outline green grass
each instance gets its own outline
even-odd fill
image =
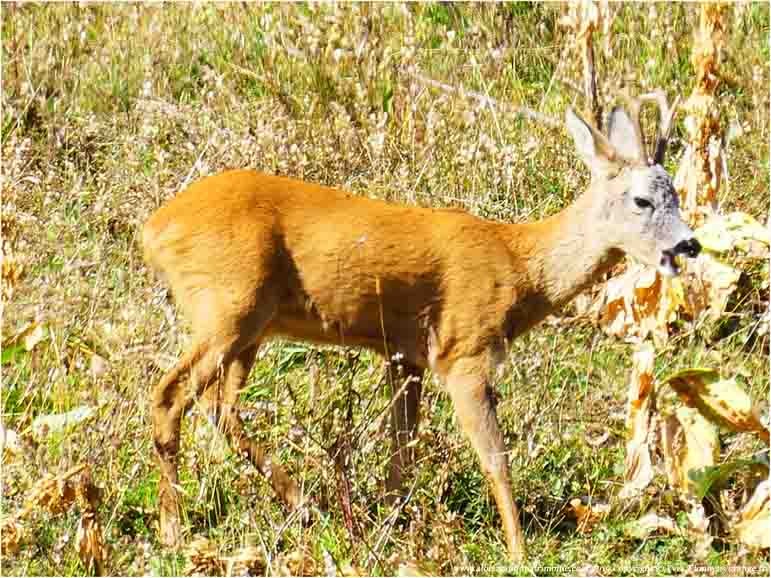
[[[568,204],[589,180],[565,133],[417,84],[410,71],[560,118],[568,104],[583,104],[555,75],[579,84],[581,65],[569,31],[557,23],[565,7],[550,3],[446,4],[247,4],[183,6],[2,4],[2,80],[3,234],[25,266],[25,275],[4,304],[2,362],[3,425],[21,434],[23,453],[3,464],[3,514],[16,511],[39,478],[86,461],[104,494],[99,514],[110,550],[106,571],[123,575],[179,575],[186,569],[186,556],[165,551],[157,541],[157,479],[147,407],[150,387],[189,344],[187,321],[177,318],[143,264],[137,236],[144,219],[187,180],[233,167],[249,167],[345,188],[364,195],[412,204],[461,207],[486,218],[520,222],[552,214]],[[376,575],[394,574],[402,561],[418,560],[436,573],[509,573],[495,502],[455,421],[449,399],[429,377],[425,383],[418,463],[410,481],[410,502],[394,517],[382,501],[390,438],[380,419],[388,403],[382,360],[372,354],[276,342],[263,349],[242,398],[252,434],[270,447],[326,510],[304,524],[275,501],[267,483],[212,436],[211,428],[195,408],[183,427],[180,482],[185,492],[185,538],[206,535],[225,553],[253,544],[268,558],[307,548],[320,569],[327,553],[339,568],[350,565]],[[632,347],[582,322],[542,326],[514,343],[499,387],[501,428],[509,445],[514,490],[520,502],[532,562],[544,576],[574,573],[587,564],[622,574],[644,574],[644,565],[680,575],[698,561],[688,537],[631,538],[624,527],[652,507],[675,515],[682,508],[658,480],[650,497],[627,505],[615,498],[623,480],[626,392]],[[728,144],[729,181],[720,198],[722,211],[742,210],[768,221],[769,6],[759,3],[733,6],[722,69],[726,79],[720,90],[721,122],[741,124],[741,134]],[[696,5],[658,6],[656,17],[636,5],[613,4],[609,47],[597,46],[597,68],[605,106],[622,77],[640,92],[661,84],[670,94],[689,95],[694,82],[689,58],[699,11]],[[657,354],[657,377],[691,366],[711,366],[739,379],[761,404],[768,401],[768,337],[757,333],[760,317],[768,306],[768,267],[752,264],[727,316],[718,323],[680,324],[680,332]],[[78,517],[72,512],[54,518],[38,512],[30,522],[31,536],[18,554],[2,554],[2,575],[78,575],[84,572],[73,544]],[[100,416],[50,439],[34,440],[28,430],[35,416],[98,404]],[[343,518],[331,447],[347,438],[352,446],[346,469],[359,537],[351,539]],[[565,511],[571,498],[586,497],[611,504],[611,514],[588,533],[581,533]],[[768,566],[768,553],[747,552],[728,538],[705,559],[711,566]],[[29,352],[7,340],[28,322],[43,323],[50,335]],[[720,433],[731,458],[749,458],[763,447],[746,435]],[[683,153],[685,130],[677,125],[667,166],[676,168]],[[105,374],[93,375],[89,364],[95,352],[108,361]],[[749,483],[741,471],[727,481],[737,496]],[[587,442],[607,432],[608,439],[596,447]]]

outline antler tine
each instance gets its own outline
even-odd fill
[[[632,97],[626,89],[619,92],[619,98],[625,105],[633,125],[634,130],[639,146],[640,155],[638,160],[645,164],[648,162],[646,150],[646,143],[641,129],[640,118],[640,112],[642,104],[640,99]]]
[[[652,101],[657,103],[660,110],[659,125],[653,161],[656,164],[663,164],[668,142],[672,127],[675,114],[680,101],[680,95],[677,96],[670,106],[667,100],[666,91],[659,89],[649,93],[639,96],[640,101]]]

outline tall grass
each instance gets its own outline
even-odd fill
[[[584,104],[567,86],[581,79],[571,31],[558,24],[565,7],[549,3],[471,4],[64,4],[2,4],[2,175],[3,231],[24,274],[3,310],[3,425],[21,434],[23,453],[3,463],[3,513],[16,510],[25,493],[41,475],[87,461],[104,492],[100,514],[111,551],[107,570],[113,574],[181,573],[185,556],[167,553],[157,544],[156,480],[147,409],[148,390],[187,345],[187,329],[145,269],[137,243],[138,228],[156,207],[193,179],[231,167],[247,167],[343,187],[363,195],[418,205],[457,206],[484,217],[510,221],[538,219],[568,204],[588,180],[564,132],[479,103],[478,99],[427,87],[421,75],[559,118],[569,104]],[[382,387],[382,361],[370,354],[275,343],[263,350],[243,399],[254,435],[270,444],[329,512],[307,523],[287,515],[255,472],[220,444],[196,409],[185,427],[182,460],[186,536],[206,535],[225,553],[251,543],[268,559],[302,549],[321,566],[326,557],[377,574],[393,574],[402,560],[419,559],[441,574],[505,559],[492,499],[439,387],[427,386],[418,462],[408,504],[395,516],[381,501],[390,437],[380,416],[389,400]],[[624,534],[623,525],[650,506],[663,507],[671,497],[659,494],[629,508],[622,505],[590,535],[581,534],[564,514],[569,499],[582,496],[612,501],[621,479],[628,347],[582,324],[547,325],[513,344],[510,366],[498,387],[515,488],[524,505],[526,532],[536,565],[670,564],[675,570],[695,561],[687,538],[666,536],[640,542]],[[764,222],[768,219],[769,6],[743,3],[734,5],[721,87],[721,117],[736,136],[728,146],[729,184],[720,200],[725,210],[744,209]],[[688,94],[693,83],[689,55],[698,13],[694,5],[611,4],[612,26],[597,52],[598,70],[605,105],[619,85]],[[768,339],[753,332],[768,300],[767,270],[750,272],[729,331],[711,327],[681,334],[659,360],[659,373],[689,365],[720,365],[743,380],[757,398],[767,398]],[[72,546],[76,520],[71,514],[49,519],[41,514],[19,554],[3,555],[2,574],[80,574],[84,571]],[[29,430],[35,417],[86,405],[98,408],[98,417],[65,432],[37,438]],[[354,431],[345,472],[360,534],[352,540],[341,513],[339,486],[329,449]],[[747,552],[729,540],[708,559],[711,564],[768,564],[767,556]],[[7,340],[30,322],[45,327],[47,337],[29,352]],[[729,436],[723,441],[741,456],[758,449],[742,439]],[[673,167],[683,150],[679,126],[669,154]],[[606,430],[611,435],[599,448],[586,443]]]

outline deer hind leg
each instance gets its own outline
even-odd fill
[[[250,439],[246,432],[238,410],[238,397],[245,383],[255,359],[259,344],[257,343],[246,348],[233,359],[227,369],[220,399],[214,401],[211,395],[207,395],[207,403],[215,403],[219,430],[227,437],[232,449],[249,460],[269,482],[280,499],[293,509],[300,504],[300,491],[297,485],[280,466],[272,463],[268,454],[262,446]],[[208,393],[217,389],[212,386]]]
[[[446,379],[446,387],[452,399],[457,417],[461,427],[477,453],[482,470],[492,487],[495,499],[503,524],[509,555],[517,562],[525,559],[525,546],[523,534],[520,526],[518,509],[512,495],[506,449],[497,421],[493,392],[489,384],[487,373],[483,368],[486,364],[468,363],[455,363]]]
[[[266,290],[257,295],[261,300],[232,310],[233,296],[238,295],[237,288],[232,288],[225,300],[215,293],[201,293],[195,301],[182,299],[181,303],[194,305],[187,312],[196,331],[193,341],[195,345],[161,380],[153,391],[151,409],[155,450],[160,469],[159,490],[160,524],[160,540],[166,546],[177,546],[181,535],[179,500],[177,491],[178,481],[178,460],[181,421],[184,411],[218,378],[225,377],[225,373],[244,350],[254,345],[274,314],[275,309],[274,302]],[[188,375],[192,387],[187,392],[186,383]],[[256,302],[263,303],[260,307],[255,306]]]
[[[179,500],[177,492],[178,480],[178,456],[180,441],[181,418],[190,401],[191,397],[185,388],[185,377],[190,374],[195,390],[194,395],[198,396],[211,383],[233,355],[234,339],[220,339],[213,342],[201,342],[178,362],[176,366],[166,374],[156,386],[153,392],[151,406],[154,446],[160,470],[159,489],[160,524],[160,540],[166,546],[177,546],[181,533],[179,514]]]
[[[420,414],[420,402],[422,390],[423,369],[414,365],[403,363],[401,374],[391,380],[392,395],[396,396],[391,408],[392,438],[392,449],[389,474],[386,482],[387,502],[393,504],[401,497],[404,477],[412,465],[415,457],[414,447]]]

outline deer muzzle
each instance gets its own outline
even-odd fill
[[[671,249],[662,251],[662,255],[659,264],[659,270],[663,275],[672,277],[677,276],[680,272],[680,268],[675,257],[679,255],[684,255],[689,258],[693,258],[697,257],[701,250],[701,246],[699,242],[696,238],[689,238],[679,242]]]

